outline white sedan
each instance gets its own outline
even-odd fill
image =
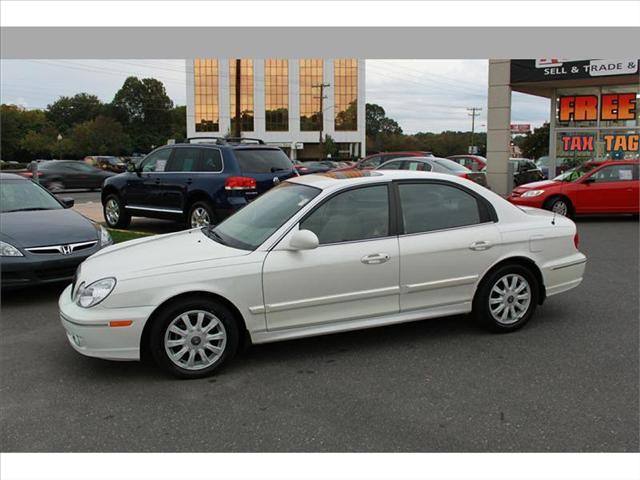
[[[477,319],[496,332],[510,332],[524,325],[544,299],[580,285],[587,260],[578,250],[576,226],[570,219],[537,209],[516,207],[485,188],[467,180],[440,174],[408,171],[358,172],[349,171],[299,177],[285,181],[218,225],[131,241],[103,249],[81,264],[73,284],[67,287],[59,299],[60,318],[72,347],[84,355],[115,360],[137,360],[149,353],[164,370],[183,378],[207,376],[231,358],[242,342],[263,343],[472,312]]]

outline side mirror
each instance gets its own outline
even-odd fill
[[[315,233],[309,230],[302,229],[295,232],[290,239],[289,244],[290,249],[295,250],[311,250],[317,248],[319,244],[319,240]]]
[[[70,197],[64,197],[60,199],[60,200],[64,207],[65,208],[69,208],[73,207],[75,203],[74,198]]]
[[[587,184],[587,185],[595,182],[597,180],[592,176],[590,176],[582,181],[582,183]]]
[[[127,171],[133,173],[139,173],[139,171],[135,164],[133,162],[129,162],[128,164],[127,162],[126,169]]]

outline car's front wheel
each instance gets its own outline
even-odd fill
[[[159,366],[168,373],[179,378],[201,378],[211,374],[236,354],[239,338],[239,330],[235,317],[229,309],[220,303],[203,297],[192,297],[180,300],[159,312],[152,325],[149,337],[152,356]]]
[[[130,224],[131,220],[131,216],[127,213],[121,200],[117,195],[113,194],[106,197],[103,207],[103,212],[105,220],[108,226],[112,228],[127,228]]]
[[[476,318],[491,330],[499,332],[507,332],[515,330],[525,325],[535,312],[539,296],[539,288],[537,279],[527,267],[514,264],[503,266],[490,273],[481,283],[474,301],[473,310]]]
[[[566,198],[560,197],[553,197],[547,201],[544,206],[547,210],[551,211],[560,215],[570,217],[572,212],[570,202]]]

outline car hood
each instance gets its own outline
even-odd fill
[[[54,210],[44,210],[0,213],[0,237],[16,246],[25,248],[75,243],[94,240],[98,238],[96,227],[92,221],[72,209],[58,209]]]
[[[222,245],[206,236],[200,229],[192,229],[169,234],[152,236],[125,242],[105,248],[88,258],[81,266],[80,279],[89,282],[108,277],[115,277],[120,280],[167,274],[230,264],[237,264],[243,257],[247,257],[251,252]]]
[[[550,180],[544,180],[542,181],[538,181],[525,184],[517,187],[513,190],[521,191],[541,189],[560,186],[563,183],[561,182]]]

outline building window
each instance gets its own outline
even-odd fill
[[[323,81],[323,59],[300,59],[299,64],[300,72],[299,76],[300,80],[300,127],[301,131],[320,131],[322,119],[321,108],[321,85]]]
[[[334,62],[334,84],[335,98],[334,102],[335,122],[335,131],[353,131],[357,130],[357,92],[358,86],[357,59],[336,59]]]
[[[288,131],[288,109],[289,105],[288,88],[288,60],[268,59],[265,62],[265,109],[266,131]]]
[[[218,71],[218,63],[217,59],[194,59],[194,86],[195,128],[196,132],[219,132],[219,107],[218,84],[219,80]]]
[[[254,75],[253,60],[249,59],[241,59],[240,70],[240,103],[241,131],[254,131]],[[229,60],[229,91],[230,103],[231,131],[235,132],[236,92],[236,58]]]

